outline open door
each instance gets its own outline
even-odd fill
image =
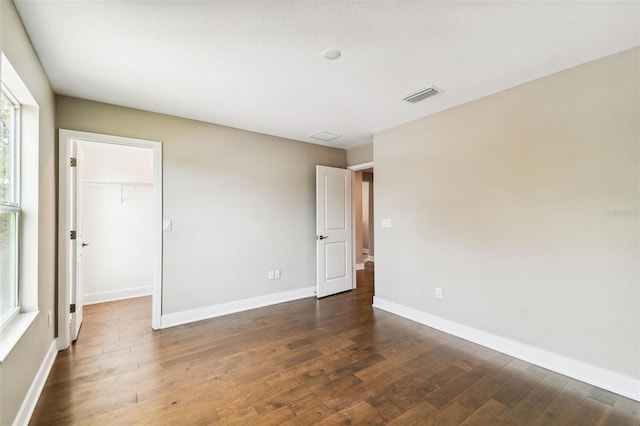
[[[70,265],[68,266],[69,276],[69,291],[70,299],[69,303],[70,323],[70,336],[73,341],[77,340],[82,321],[82,303],[81,280],[80,267],[81,269],[82,248],[79,244],[78,219],[78,183],[77,160],[77,144],[76,140],[70,139],[68,149],[69,155],[67,164],[69,168],[69,193],[68,205],[69,211],[69,253]]]
[[[59,254],[61,261],[59,270],[58,327],[58,349],[64,349],[77,339],[82,322],[82,305],[81,292],[78,272],[80,265],[79,258],[82,253],[79,245],[77,205],[78,201],[77,144],[75,139],[68,137],[61,130],[60,137],[59,153],[60,163],[59,197]]]
[[[319,298],[353,289],[352,241],[351,192],[351,171],[349,170],[317,165],[316,170],[316,214],[317,266],[317,297]]]

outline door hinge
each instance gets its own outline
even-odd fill
[[[76,311],[76,304],[70,304],[70,313],[75,313]]]
[[[77,165],[77,158],[72,157],[71,159],[70,157],[70,166],[72,167],[76,167]]]
[[[70,231],[70,238],[71,240],[75,240],[77,236],[77,235],[76,231]]]

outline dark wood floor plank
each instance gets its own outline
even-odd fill
[[[440,411],[426,401],[421,401],[389,423],[391,425],[424,425],[427,420],[436,416],[437,416]]]
[[[444,410],[439,410],[438,414],[428,418],[426,418],[422,424],[425,426],[455,426],[459,425],[472,414],[472,411],[462,405],[457,401],[447,406]]]
[[[496,400],[490,399],[478,409],[473,412],[473,414],[466,418],[461,424],[461,426],[484,426],[491,423],[495,418],[499,417],[509,410],[509,408]]]
[[[296,416],[284,422],[283,425],[299,426],[300,425],[314,425],[333,414],[331,410],[325,406],[323,402],[318,399],[315,395],[311,394],[303,398],[290,404],[289,406]]]
[[[433,405],[440,409],[444,408],[455,400],[467,389],[477,383],[483,380],[493,372],[489,367],[482,365],[471,371],[458,375],[444,385],[433,392],[426,399]]]
[[[540,426],[562,426],[570,424],[576,419],[579,413],[580,407],[581,406],[562,398],[555,398],[533,424]]]
[[[374,407],[363,401],[355,405],[349,407],[331,415],[322,420],[318,425],[353,424],[368,424],[379,425],[386,424],[390,421],[385,418],[386,413],[381,412],[380,408]],[[387,409],[394,414],[398,412],[397,407],[388,406]]]
[[[593,387],[590,392],[589,395],[590,398],[597,400],[605,404],[612,406],[614,405],[618,397],[618,395],[606,390],[598,388]]]
[[[530,424],[534,422],[557,396],[565,386],[569,380],[567,377],[552,373],[545,376],[535,387],[532,391],[528,393],[518,405],[509,412],[511,416],[524,424]]]
[[[614,409],[610,411],[605,423],[609,425],[626,426],[640,426],[640,404],[635,401],[629,399],[621,396],[620,395],[614,404]]]
[[[607,418],[609,419],[612,406],[601,401],[589,397],[584,400],[580,407],[578,414],[574,420],[576,424],[587,426],[604,425]],[[612,398],[612,405],[614,402]]]
[[[513,366],[509,363],[493,373],[483,380],[470,387],[459,397],[459,401],[465,406],[473,411],[477,410],[487,402],[497,393],[507,385],[513,382],[523,371],[518,368]]]
[[[370,263],[365,271],[358,271],[358,289],[320,300],[310,298],[156,331],[150,329],[151,300],[147,297],[87,306],[79,341],[58,355],[32,418],[32,425],[135,425],[139,424],[176,425],[188,424],[253,425],[371,424],[432,425],[640,425],[640,403],[574,380],[371,307],[374,273]]]
[[[532,365],[518,376],[517,380],[511,381],[493,397],[498,401],[512,408],[516,406],[548,373],[548,371],[540,367]]]
[[[376,390],[383,389],[389,383],[405,378],[410,373],[400,368],[394,368],[385,371],[374,377],[370,377],[369,379],[350,389],[348,393],[340,394],[333,398],[324,400],[324,404],[333,411],[338,411],[356,404],[361,401],[368,401],[371,405],[371,400],[374,396]]]

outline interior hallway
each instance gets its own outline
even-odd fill
[[[365,270],[357,271],[358,289],[319,300],[309,298],[158,331],[150,330],[150,297],[86,306],[84,323],[77,343],[59,354],[32,419],[33,425],[68,424],[290,424],[295,425],[368,423],[438,425],[448,424],[637,425],[640,420],[640,403],[594,387],[404,319],[372,308],[374,265],[367,262]]]

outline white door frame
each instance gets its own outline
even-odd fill
[[[71,295],[69,291],[70,263],[69,239],[70,231],[70,214],[69,199],[70,181],[69,164],[71,140],[77,140],[139,147],[153,149],[154,195],[154,280],[152,292],[152,329],[161,329],[162,273],[162,142],[84,132],[64,129],[59,129],[59,183],[58,206],[58,332],[58,350],[66,349],[71,343],[69,303]]]
[[[353,242],[352,247],[353,287],[355,290],[357,281],[356,276],[357,265],[356,260],[356,197],[352,197],[352,240]],[[352,171],[357,171],[364,170],[370,168],[374,168],[374,162],[372,161],[370,162],[362,163],[346,167]],[[356,184],[352,174],[352,185]],[[354,188],[352,188],[352,193],[356,193]],[[375,216],[375,207],[374,209],[374,218]],[[375,227],[375,218],[374,220],[374,229]]]

